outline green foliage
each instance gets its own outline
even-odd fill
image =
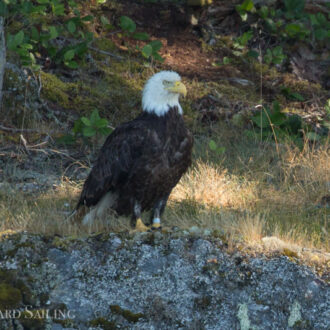
[[[76,69],[78,66],[77,60],[81,59],[86,53],[88,49],[88,45],[93,39],[93,33],[85,31],[85,23],[93,21],[93,17],[89,15],[81,16],[74,1],[69,1],[65,7],[66,0],[39,0],[35,2],[31,1],[23,1],[7,0],[0,5],[0,15],[4,16],[7,22],[7,28],[16,29],[11,27],[12,22],[21,22],[19,31],[15,33],[7,33],[6,37],[8,50],[16,53],[19,57],[23,66],[28,66],[36,70],[40,68],[38,61],[43,53],[44,58],[48,56],[55,64],[65,64],[68,68]],[[61,36],[73,41],[68,44],[61,46],[53,40]],[[52,16],[52,22],[42,18],[47,15]]]
[[[246,48],[245,47],[250,39],[253,37],[253,32],[254,31],[250,30],[244,33],[239,37],[235,39],[234,43],[234,47],[240,49]]]
[[[283,48],[280,46],[276,46],[275,48],[271,49],[267,49],[264,59],[265,63],[270,64],[281,64],[284,60],[286,57],[287,56],[283,54]]]
[[[128,17],[126,16],[121,16],[120,21],[120,26],[123,31],[130,37],[134,39],[143,41],[147,41],[150,39],[149,35],[145,32],[136,32],[136,25],[134,21]],[[141,52],[141,53],[146,59],[152,58],[158,61],[162,62],[165,60],[160,56],[159,51],[162,47],[162,43],[158,40],[154,40],[145,45],[141,48],[137,47]]]
[[[162,46],[162,43],[158,40],[154,40],[144,46],[141,50],[142,55],[146,58],[150,58],[151,57],[158,61],[163,62],[164,60],[160,55],[158,52]]]
[[[288,99],[291,100],[295,101],[299,101],[303,102],[305,100],[303,96],[300,93],[292,92],[290,88],[288,87],[282,86],[281,89],[282,94]]]
[[[74,145],[76,142],[78,137],[82,137],[84,142],[87,144],[89,141],[89,139],[96,137],[100,135],[105,136],[111,133],[112,131],[108,126],[108,120],[100,117],[97,109],[94,109],[89,118],[83,116],[76,120],[71,134],[65,135],[57,139],[57,143],[67,145]]]
[[[209,142],[209,149],[213,152],[214,152],[219,155],[221,155],[225,153],[226,149],[225,147],[221,147],[217,145],[217,144],[212,138]]]
[[[254,4],[252,0],[244,0],[244,1],[241,5],[237,5],[236,8],[237,11],[241,17],[242,20],[245,21],[246,21],[248,16],[248,12],[251,12],[254,8]]]
[[[317,141],[321,139],[321,135],[313,131],[305,124],[303,122],[300,116],[296,114],[292,114],[288,115],[282,112],[280,105],[277,101],[273,101],[272,109],[266,106],[251,118],[255,128],[259,128],[259,133],[253,130],[248,130],[244,133],[249,137],[258,138],[262,140],[272,138],[274,138],[276,142],[283,140],[289,140],[299,146],[303,146],[303,140],[306,139],[312,141]]]
[[[322,12],[310,14],[305,11],[305,0],[283,0],[283,6],[279,8],[274,5],[266,6],[261,6],[257,11],[252,0],[244,0],[241,5],[236,6],[237,11],[241,17],[242,21],[246,21],[248,31],[243,34],[234,40],[234,47],[240,51],[234,50],[233,54],[237,56],[241,56],[245,54],[242,50],[247,48],[250,39],[259,37],[260,30],[263,32],[263,38],[270,40],[278,46],[265,49],[264,59],[267,64],[282,64],[286,58],[285,52],[290,52],[290,50],[295,43],[304,43],[308,46],[315,48],[321,47],[330,41],[330,17],[325,15]],[[248,57],[256,58],[258,57],[255,51],[251,50],[247,52]],[[249,14],[249,20],[247,20]]]
[[[100,117],[97,109],[94,109],[90,117],[91,118],[84,117],[84,116],[80,118],[75,122],[73,130],[74,135],[77,136],[78,134],[82,134],[82,136],[87,137],[87,138],[96,136],[97,134],[102,135],[107,135],[111,133],[111,129],[109,128],[108,127],[108,121],[104,118]]]
[[[121,16],[120,21],[120,26],[124,31],[132,33],[135,32],[136,28],[136,25],[134,21],[128,17],[126,16]]]

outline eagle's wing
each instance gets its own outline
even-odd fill
[[[144,126],[137,122],[131,122],[130,125],[122,125],[109,135],[100,151],[99,156],[88,177],[85,182],[79,201],[76,208],[77,209],[82,205],[91,206],[96,205],[99,201],[108,191],[113,190],[125,184],[131,171],[135,164],[145,152],[146,146],[154,146],[159,141],[152,141],[154,135],[151,129]]]

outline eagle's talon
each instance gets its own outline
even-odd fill
[[[150,229],[153,231],[157,231],[157,230],[161,231],[162,229],[162,227],[160,223],[156,223],[152,224]]]
[[[140,218],[136,221],[135,229],[131,230],[130,233],[143,232],[147,232],[151,229],[149,227],[144,224]]]

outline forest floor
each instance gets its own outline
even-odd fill
[[[136,48],[141,42],[94,26],[97,35],[89,58],[76,70],[54,67],[47,68],[37,77],[21,71],[13,64],[6,72],[5,88],[9,91],[0,133],[0,204],[1,232],[22,231],[37,233],[76,236],[88,235],[92,232],[129,230],[129,219],[110,216],[104,221],[97,221],[91,229],[63,221],[75,205],[84,180],[105,137],[98,137],[87,143],[81,139],[70,145],[59,144],[58,139],[71,132],[75,120],[84,115],[89,116],[95,107],[114,126],[133,118],[140,112],[141,92],[145,80],[158,70],[169,69],[179,72],[188,90],[188,97],[182,101],[186,123],[195,135],[194,161],[191,168],[172,192],[163,222],[168,226],[177,226],[183,229],[204,228],[225,240],[228,248],[272,253],[280,251],[289,257],[298,258],[324,272],[329,262],[329,217],[330,161],[328,140],[321,143],[305,141],[298,147],[291,141],[278,143],[271,138],[259,140],[260,131],[252,127],[250,118],[261,104],[279,100],[283,108],[300,113],[308,122],[322,115],[322,106],[330,94],[318,83],[296,78],[293,72],[280,72],[275,68],[257,62],[253,64],[237,61],[224,65],[218,65],[219,60],[228,55],[225,38],[210,46],[172,7],[161,10],[153,5],[139,4],[129,5],[128,1],[121,1],[121,5],[105,7],[102,12],[111,22],[117,22],[120,15],[125,14],[137,22],[138,28],[164,44],[159,54],[166,60],[162,64],[145,60]],[[306,101],[289,100],[280,93],[282,84],[304,96]],[[208,146],[212,139],[224,152],[215,152]]]

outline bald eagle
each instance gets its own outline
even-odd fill
[[[191,157],[193,142],[192,135],[185,126],[182,116],[183,112],[179,102],[179,95],[185,96],[187,91],[178,74],[172,71],[162,71],[153,75],[147,82],[143,90],[142,104],[143,112],[136,118],[117,127],[107,138],[99,153],[98,158],[84,184],[83,189],[75,210],[84,205],[90,208],[89,212],[83,218],[83,224],[89,224],[97,217],[101,217],[109,207],[119,215],[131,215],[131,225],[138,231],[145,231],[149,229],[141,220],[141,212],[151,210],[151,229],[161,228],[160,218],[165,208],[169,195],[191,163]]]

